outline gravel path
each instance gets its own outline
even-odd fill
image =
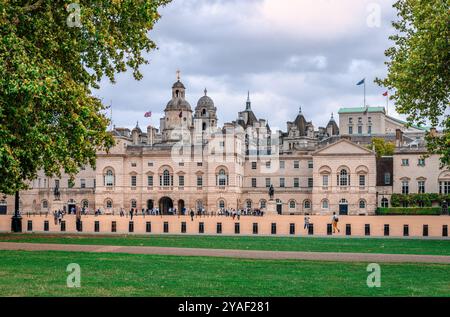
[[[48,251],[90,252],[99,253],[149,254],[162,255],[189,256],[224,257],[254,259],[272,259],[295,260],[331,261],[348,262],[401,263],[439,263],[450,264],[450,256],[415,255],[403,254],[385,254],[363,253],[336,253],[314,252],[296,252],[274,251],[239,250],[184,248],[153,247],[135,246],[111,246],[89,245],[51,244],[25,243],[0,242],[0,250]]]

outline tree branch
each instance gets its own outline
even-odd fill
[[[24,7],[23,9],[25,12],[29,12],[33,11],[37,9],[43,4],[43,0],[38,0],[33,4],[31,4]]]

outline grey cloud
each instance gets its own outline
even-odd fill
[[[385,105],[381,94],[383,89],[370,82],[377,76],[384,76],[384,51],[391,44],[387,38],[392,32],[390,22],[395,16],[394,10],[390,8],[392,1],[379,1],[382,8],[382,22],[380,28],[369,28],[365,23],[366,16],[356,16],[355,28],[338,34],[328,34],[315,37],[300,30],[298,36],[292,30],[280,31],[262,23],[260,28],[250,26],[264,0],[176,0],[162,11],[162,19],[149,35],[157,42],[160,49],[149,54],[150,64],[141,68],[145,78],[137,83],[129,73],[118,76],[116,86],[103,81],[99,94],[106,104],[113,100],[113,118],[116,125],[133,127],[137,120],[145,122],[144,113],[148,111],[161,114],[171,95],[170,90],[175,78],[175,69],[180,68],[182,72],[182,79],[188,89],[187,97],[193,108],[206,86],[216,104],[221,123],[234,120],[238,112],[244,108],[247,89],[251,91],[254,111],[258,117],[269,119],[271,125],[285,129],[287,121],[294,119],[301,104],[307,118],[317,126],[326,124],[332,112],[336,113],[341,106],[360,106],[362,102],[362,91],[355,83],[366,76],[369,103]],[[151,124],[159,124],[158,118],[154,117]],[[357,3],[362,0],[344,0]]]

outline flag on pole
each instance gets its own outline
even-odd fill
[[[146,112],[144,116],[146,117],[144,118],[148,118],[152,117],[152,112],[150,111],[151,112]]]
[[[365,84],[365,78],[363,79],[359,82],[358,81],[357,86],[359,86]]]

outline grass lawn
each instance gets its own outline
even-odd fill
[[[121,246],[148,246],[194,248],[260,250],[283,251],[328,252],[380,253],[385,254],[412,254],[445,255],[450,256],[450,240],[408,239],[346,238],[270,237],[232,237],[210,236],[102,236],[23,234],[0,234],[0,241],[43,243],[78,244],[110,245]]]
[[[257,260],[171,256],[54,252],[0,251],[0,296],[450,296],[450,265],[430,264],[381,264],[381,288],[368,288],[366,282],[368,274],[364,263],[345,263],[275,260]],[[69,263],[78,263],[81,268],[81,288],[66,288],[67,273],[66,268]]]

